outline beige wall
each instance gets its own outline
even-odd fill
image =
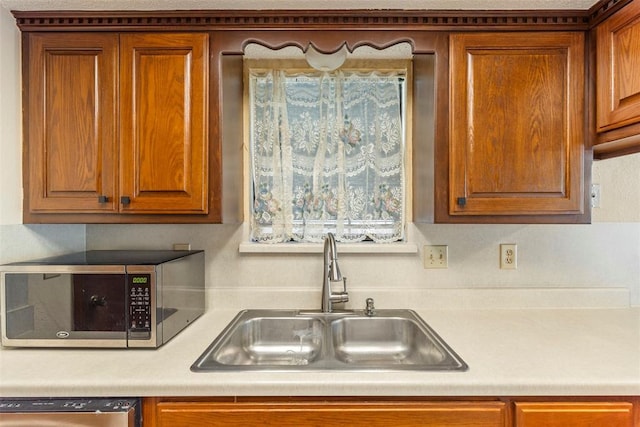
[[[600,208],[594,208],[592,212],[592,222],[640,222],[640,153],[632,155],[594,162],[592,182],[600,185],[601,197]]]
[[[21,180],[21,134],[20,115],[21,105],[20,54],[19,33],[12,15],[5,9],[0,7],[0,147],[0,224],[21,224],[21,205],[22,201]]]

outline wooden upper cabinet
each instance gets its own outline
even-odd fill
[[[596,30],[597,56],[597,127],[600,132],[630,124],[640,122],[640,1],[636,0],[628,5],[598,26]]]
[[[610,427],[635,427],[633,403],[627,402],[522,402],[515,405],[515,427],[586,427],[603,426]]]
[[[595,158],[605,158],[640,152],[640,0],[635,0],[625,6],[595,28],[596,116],[596,125],[597,135],[593,149]]]
[[[25,172],[29,191],[25,196],[32,212],[115,212],[118,208],[114,195],[117,191],[117,158],[116,119],[118,39],[117,35],[99,34],[32,34],[28,40],[28,60],[25,64],[27,71],[25,78],[28,84],[27,106],[28,122],[25,127]]]
[[[34,33],[26,35],[25,64],[26,98],[25,133],[25,205],[25,222],[219,222],[220,206],[209,206],[210,179],[209,171],[208,120],[209,82],[208,35],[203,33],[137,33],[133,34],[99,33]]]
[[[208,196],[207,95],[208,55],[207,34],[133,34],[121,35],[120,82],[121,86],[120,103],[121,128],[120,133],[121,194],[123,211],[131,213],[206,213]]]
[[[584,38],[581,32],[542,33],[469,33],[452,35],[450,47],[450,135],[449,156],[448,219],[472,222],[476,219],[500,216],[512,216],[518,223],[518,216],[536,216],[540,222],[580,222],[579,215],[584,214],[584,66]],[[538,222],[535,217],[529,217],[525,222]]]

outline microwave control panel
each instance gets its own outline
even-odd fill
[[[128,274],[128,298],[129,316],[128,339],[149,339],[151,335],[151,327],[152,323],[151,314],[151,275],[147,274]]]

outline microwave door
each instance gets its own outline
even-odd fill
[[[73,330],[77,332],[101,332],[126,333],[126,301],[125,276],[109,274],[73,274]]]
[[[110,272],[104,269],[94,272],[86,269],[81,273],[74,272],[69,268],[49,268],[48,269],[24,273],[5,273],[3,277],[4,317],[2,343],[8,346],[59,347],[126,347],[126,275],[122,273]]]

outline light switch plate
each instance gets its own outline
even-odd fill
[[[600,184],[595,183],[591,185],[591,207],[594,208],[599,208],[600,206],[600,196],[601,192],[600,188]]]
[[[448,245],[424,245],[424,269],[433,269],[448,268]]]

